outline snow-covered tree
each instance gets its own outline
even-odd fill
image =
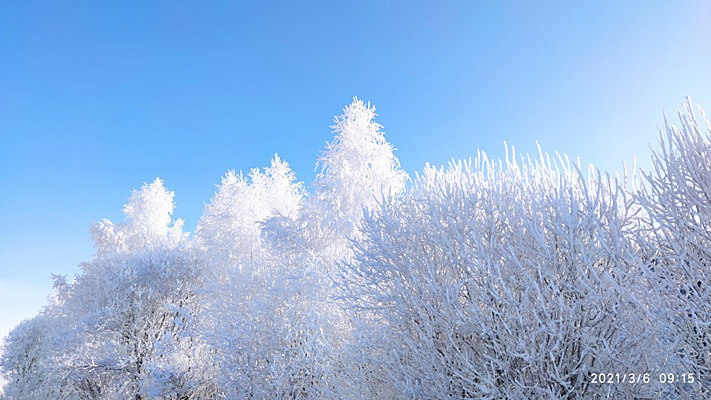
[[[332,128],[335,134],[333,141],[327,144],[325,150],[318,159],[317,167],[320,171],[314,183],[315,192],[304,212],[308,221],[307,233],[315,248],[323,249],[322,253],[332,260],[338,260],[348,254],[349,240],[356,238],[359,234],[358,226],[365,210],[372,210],[383,196],[399,194],[404,188],[408,175],[399,167],[399,162],[393,153],[393,146],[385,140],[381,125],[375,122],[375,108],[354,97],[353,102],[345,108],[342,115],[335,118]]]
[[[4,393],[0,393],[0,398],[11,399],[27,399],[48,400],[61,398],[61,383],[58,378],[61,374],[61,367],[54,362],[63,347],[62,339],[59,334],[62,330],[56,319],[46,315],[41,314],[31,319],[24,321],[14,328],[6,338],[3,344],[0,360],[0,369],[7,380],[7,384],[4,389]]]
[[[261,257],[261,223],[271,217],[296,218],[300,201],[303,196],[303,184],[295,182],[295,175],[286,162],[275,155],[269,167],[262,172],[258,169],[252,169],[247,178],[230,170],[223,178],[211,202],[205,206],[204,214],[198,223],[196,239],[204,248],[211,267],[219,268],[223,266],[236,267],[252,259]]]
[[[192,331],[198,304],[196,294],[201,284],[198,270],[187,246],[180,222],[172,224],[173,194],[164,188],[160,179],[134,192],[124,209],[126,223],[116,224],[104,220],[93,228],[97,252],[93,261],[82,264],[82,272],[71,284],[59,277],[54,281],[57,292],[54,302],[44,312],[56,328],[50,333],[62,337],[61,346],[43,362],[48,365],[55,365],[58,371],[44,378],[54,383],[61,395],[53,398],[81,399],[212,398],[215,392],[210,373],[211,365],[206,347]]]
[[[188,252],[181,250],[148,249],[128,254],[120,254],[108,259],[104,258],[85,265],[83,273],[71,285],[70,296],[63,306],[63,311],[75,328],[66,355],[61,359],[69,370],[65,391],[78,397],[103,398],[114,396],[125,398],[160,398],[164,393],[169,395],[163,398],[209,398],[211,381],[201,370],[209,360],[202,359],[204,346],[193,333],[197,284],[197,271]],[[198,383],[192,379],[196,374],[201,378]]]
[[[171,218],[174,208],[174,193],[166,190],[161,179],[157,177],[152,183],[146,184],[139,190],[134,190],[129,201],[124,207],[125,223],[115,224],[106,219],[92,226],[92,236],[94,240],[96,249],[96,259],[116,253],[127,253],[140,248],[159,246],[174,246],[185,239],[182,231],[183,221],[179,219],[172,223]]]
[[[711,141],[711,125],[702,110],[700,120],[696,117],[690,99],[683,112],[679,112],[680,128],[665,122],[665,131],[660,133],[660,148],[654,151],[652,157],[652,172],[644,174],[647,185],[642,187],[637,198],[647,213],[645,240],[653,251],[646,274],[655,286],[656,300],[661,337],[665,350],[660,358],[660,364],[665,370],[680,373],[692,373],[696,377],[693,384],[675,385],[675,389],[685,396],[705,398],[711,395]]]
[[[297,323],[300,328],[292,331],[293,342],[318,350],[305,352],[299,356],[303,364],[313,366],[317,379],[310,384],[313,394],[328,398],[353,397],[355,392],[368,397],[368,390],[353,375],[349,345],[353,328],[351,316],[341,308],[340,302],[335,299],[333,281],[338,264],[349,260],[352,256],[352,241],[360,237],[360,226],[364,213],[375,209],[382,198],[402,194],[408,178],[393,153],[393,146],[386,141],[382,127],[375,120],[375,107],[354,97],[353,102],[344,108],[342,115],[335,117],[332,128],[335,136],[318,159],[317,166],[318,174],[313,184],[314,192],[303,205],[297,223],[286,224],[282,237],[288,240],[274,243],[272,249],[290,270],[295,271],[299,280],[308,283],[297,290],[299,301],[303,302],[303,318]],[[314,332],[306,336],[301,332]]]
[[[473,162],[455,162],[446,170],[427,167],[406,197],[384,201],[377,213],[370,213],[363,226],[363,239],[357,244],[355,260],[344,268],[344,295],[359,319],[361,333],[357,335],[360,353],[356,353],[364,377],[380,391],[397,398],[478,398],[485,399],[582,398],[631,395],[648,389],[643,385],[591,385],[590,373],[640,368],[645,365],[642,349],[646,315],[625,287],[636,273],[636,258],[630,254],[631,245],[624,232],[633,216],[631,200],[618,183],[593,171],[586,177],[563,157],[555,165],[546,154],[536,161],[517,162],[513,157],[504,163],[491,162],[482,154]]]
[[[285,270],[281,259],[276,258],[269,249],[270,239],[262,240],[262,229],[267,223],[275,234],[282,230],[282,225],[295,221],[303,194],[303,185],[295,182],[295,176],[286,162],[275,156],[270,166],[263,171],[254,168],[246,178],[231,171],[227,173],[212,200],[206,207],[197,229],[197,248],[204,252],[203,267],[210,278],[203,301],[205,306],[204,330],[217,354],[221,385],[227,398],[263,398],[286,397],[283,387],[291,382],[281,379],[281,360],[286,360],[293,369],[294,364],[290,357],[285,334],[289,327],[289,318],[300,311],[290,298],[296,294],[290,290],[294,285],[290,271]]]

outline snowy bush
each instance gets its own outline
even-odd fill
[[[455,162],[446,170],[427,167],[404,199],[385,199],[377,213],[372,213],[363,226],[364,240],[356,245],[356,260],[345,269],[345,295],[367,331],[360,335],[364,368],[378,368],[371,372],[403,398],[594,398],[644,391],[642,385],[590,385],[590,372],[633,371],[645,364],[643,347],[645,323],[640,303],[625,289],[637,273],[634,255],[630,257],[631,244],[624,233],[632,219],[630,199],[619,184],[592,169],[587,177],[565,159],[559,158],[555,164],[544,153],[537,161],[495,163],[482,154],[473,162]]]
[[[711,259],[711,125],[702,110],[702,120],[698,121],[689,100],[683,112],[679,112],[680,129],[665,122],[665,131],[660,133],[660,148],[652,154],[653,170],[643,175],[647,183],[638,194],[637,198],[647,213],[644,223],[644,242],[654,250],[652,262],[646,271],[646,275],[655,288],[655,303],[660,329],[659,335],[664,344],[664,351],[660,363],[666,371],[695,374],[696,384],[674,386],[677,392],[689,397],[704,398],[711,396],[711,271],[708,264]]]

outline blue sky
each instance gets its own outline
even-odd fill
[[[0,336],[16,323],[38,311],[51,291],[50,273],[73,275],[79,272],[78,264],[92,258],[89,225],[105,217],[117,222],[122,219],[121,208],[133,189],[159,176],[176,195],[176,216],[186,220],[186,230],[192,230],[221,177],[228,169],[244,170],[266,166],[275,152],[287,160],[304,183],[313,180],[315,159],[331,136],[332,119],[355,96],[377,105],[380,122],[404,169],[412,176],[427,162],[445,165],[452,158],[471,158],[479,147],[495,157],[503,156],[504,140],[521,152],[534,151],[537,140],[546,151],[561,151],[612,172],[637,155],[645,166],[665,108],[672,119],[687,95],[703,107],[711,108],[711,2],[684,1],[478,2],[363,1],[359,2],[192,2],[180,1],[64,2],[0,1],[0,251]]]

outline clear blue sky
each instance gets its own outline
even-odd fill
[[[194,2],[176,1],[66,2],[0,1],[0,336],[20,320],[37,312],[51,290],[50,272],[72,276],[80,271],[78,265],[93,255],[88,226],[104,217],[120,222],[122,206],[132,189],[159,176],[176,195],[177,214],[191,231],[224,172],[229,169],[244,170],[266,166],[274,153],[280,153],[307,184],[313,179],[315,158],[329,139],[332,120],[355,95],[376,105],[386,132],[405,170],[413,176],[427,161],[438,164],[475,155],[477,147],[501,157],[505,140],[520,151],[533,151],[538,140],[546,151],[561,151],[607,170],[617,170],[637,154],[644,165],[666,108],[671,118],[686,96],[711,110],[711,1],[440,2],[394,1],[307,2],[237,1]]]

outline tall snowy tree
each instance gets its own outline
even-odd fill
[[[335,136],[318,159],[317,167],[320,171],[314,183],[315,194],[304,211],[308,217],[308,234],[317,247],[332,260],[337,260],[345,256],[349,247],[348,241],[359,235],[358,227],[364,210],[372,210],[383,196],[399,194],[404,188],[408,175],[399,167],[399,162],[393,153],[393,146],[385,140],[381,125],[375,122],[375,108],[354,97],[353,102],[344,109],[344,113],[336,118],[332,127]]]
[[[361,383],[352,376],[349,344],[351,340],[352,324],[350,316],[335,299],[333,282],[337,264],[349,260],[352,255],[351,242],[360,236],[360,226],[364,212],[374,209],[383,198],[399,195],[404,190],[407,177],[393,153],[393,146],[386,141],[382,127],[375,120],[375,107],[354,97],[353,102],[344,108],[342,115],[336,117],[332,128],[335,136],[318,159],[317,166],[319,172],[313,184],[314,192],[306,201],[295,224],[288,224],[287,234],[282,236],[292,242],[297,242],[299,246],[291,246],[287,243],[273,243],[273,249],[300,281],[309,283],[297,289],[294,301],[302,303],[302,315],[294,324],[288,335],[299,350],[292,358],[302,367],[300,371],[291,371],[288,376],[296,377],[299,382],[309,382],[302,392],[307,397],[345,398],[358,393],[367,396],[365,387],[356,386]]]

